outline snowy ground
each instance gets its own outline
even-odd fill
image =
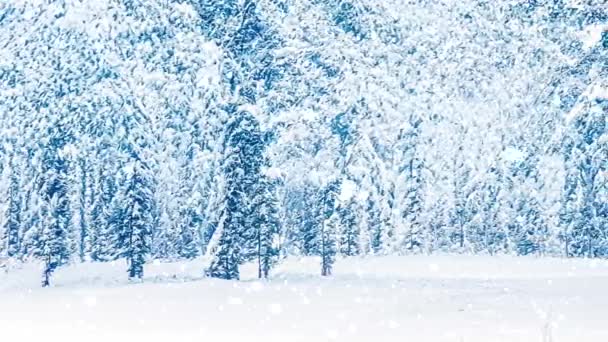
[[[144,284],[127,283],[124,263],[75,265],[56,272],[54,288],[42,289],[37,287],[40,280],[37,265],[29,265],[6,275],[0,273],[0,341],[111,341],[280,341],[284,342],[305,341],[484,341],[584,342],[608,340],[608,261],[603,261],[494,257],[446,256],[417,256],[413,257],[381,257],[338,261],[332,278],[320,279],[317,259],[291,259],[280,266],[271,281],[259,282],[253,278],[254,268],[245,266],[243,280],[236,282],[200,278],[204,259],[188,263],[148,265]]]

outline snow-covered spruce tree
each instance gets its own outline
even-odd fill
[[[92,248],[91,234],[92,230],[90,226],[91,221],[91,213],[93,208],[91,174],[90,162],[83,156],[79,156],[71,169],[72,198],[71,203],[73,203],[73,225],[76,230],[77,241],[74,241],[77,256],[83,262],[90,259]]]
[[[234,222],[235,216],[229,214],[225,208],[220,219],[220,224],[216,227],[222,231],[217,244],[217,250],[214,255],[214,258],[210,266],[205,271],[206,276],[229,280],[240,278],[239,268],[240,260],[240,247],[239,226]],[[235,203],[233,200],[228,200],[227,208],[233,207],[230,205]]]
[[[49,286],[52,273],[60,266],[68,262],[70,255],[69,242],[72,220],[69,199],[69,189],[68,178],[69,164],[67,158],[69,138],[67,132],[67,124],[57,121],[48,128],[49,140],[47,145],[42,147],[42,159],[40,160],[42,172],[40,187],[42,198],[41,218],[35,238],[36,249],[35,253],[44,263],[42,286],[45,287]]]
[[[483,225],[484,229],[481,239],[481,246],[483,246],[483,251],[491,255],[505,251],[506,231],[503,223],[499,221],[499,214],[502,208],[501,207],[500,197],[502,192],[501,173],[497,170],[493,172],[489,172],[489,176],[493,177],[483,190],[484,206],[482,207],[483,213]],[[529,216],[532,216],[531,209],[527,211]],[[538,242],[536,251],[541,251]],[[541,218],[535,217],[537,224]],[[542,227],[538,226],[538,231],[541,231]],[[541,239],[535,239],[536,243]]]
[[[318,207],[319,241],[319,254],[321,257],[321,274],[328,277],[331,273],[334,261],[339,248],[337,239],[340,228],[340,217],[337,210],[339,193],[341,188],[341,183],[338,179],[330,182],[319,191],[318,198]]]
[[[525,255],[534,253],[539,254],[544,254],[548,237],[548,229],[542,213],[542,204],[539,193],[544,186],[541,182],[540,176],[538,170],[540,166],[532,153],[526,155],[511,161],[506,171],[508,178],[505,183],[508,187],[509,194],[509,198],[506,204],[513,210],[510,214],[510,219],[506,222],[496,222],[499,224],[507,224],[508,226],[506,239],[512,244],[513,251],[521,255]]]
[[[141,279],[143,276],[145,262],[150,253],[150,246],[154,220],[153,216],[154,208],[154,178],[149,167],[138,159],[134,159],[123,167],[123,183],[119,189],[120,195],[117,197],[120,201],[119,206],[122,209],[116,225],[120,239],[119,243],[122,250],[122,256],[126,258],[128,263],[128,271],[129,279]]]
[[[330,276],[333,270],[333,266],[338,252],[337,239],[337,232],[340,228],[340,219],[338,213],[334,211],[331,216],[323,221],[321,227],[320,249],[321,263],[321,276]]]
[[[183,144],[188,146],[187,151],[179,160],[179,180],[180,188],[177,195],[180,199],[176,206],[175,210],[179,213],[178,222],[178,228],[179,230],[176,251],[178,258],[192,259],[201,255],[203,244],[202,238],[203,216],[203,209],[206,204],[206,200],[200,192],[204,188],[196,183],[203,183],[198,176],[200,172],[195,169],[199,166],[196,159],[200,147],[194,142],[194,138],[186,134],[182,134]]]
[[[177,248],[177,254],[180,258],[187,259],[193,259],[201,255],[201,234],[200,230],[201,224],[201,215],[194,208],[188,207],[181,211],[182,217],[180,224],[179,242]]]
[[[0,197],[0,255],[11,258],[19,257],[20,247],[21,221],[20,215],[21,207],[21,193],[19,187],[18,163],[15,162],[16,158],[16,153],[10,150],[9,155],[5,155],[6,162],[3,166],[0,179]]]
[[[115,173],[111,172],[111,166],[104,163],[104,170],[99,170],[96,175],[94,190],[96,194],[92,209],[90,226],[92,227],[91,236],[91,259],[94,261],[108,261],[118,259],[118,233],[115,229],[120,215],[120,211],[116,204],[121,201],[117,199],[118,193],[117,178]]]
[[[420,155],[419,144],[421,125],[421,120],[414,118],[410,118],[409,124],[402,128],[399,138],[399,143],[397,147],[399,151],[399,162],[398,177],[396,186],[397,198],[397,203],[400,214],[400,221],[405,229],[398,238],[398,243],[407,250],[420,250],[424,242],[423,229],[421,218],[423,206],[423,160]]]
[[[258,278],[268,278],[270,270],[275,265],[278,260],[279,254],[278,246],[280,227],[278,204],[276,190],[276,180],[264,175],[258,182],[255,187],[255,193],[252,205],[252,223],[256,230],[255,234],[256,246],[256,255],[258,267]]]
[[[0,258],[6,258],[8,254],[9,245],[8,220],[8,211],[10,197],[9,186],[10,170],[8,166],[8,163],[4,163],[4,165],[0,165]],[[0,158],[9,159],[4,155],[0,149]]]
[[[163,146],[163,150],[157,154],[157,160],[163,167],[158,169],[157,178],[163,180],[163,187],[154,194],[157,199],[159,215],[158,218],[158,225],[155,229],[152,248],[152,254],[155,259],[162,260],[174,260],[179,257],[178,254],[180,249],[181,239],[180,235],[183,229],[181,226],[184,217],[181,216],[185,198],[182,187],[186,184],[184,179],[181,176],[181,171],[184,170],[184,162],[180,159],[185,157],[178,154],[177,145],[181,137],[172,126],[177,123],[168,120],[167,124],[171,127],[166,128],[160,142],[159,146]],[[173,113],[175,121],[179,121],[178,120],[182,113]]]
[[[585,94],[580,105],[574,108],[571,119],[571,130],[568,134],[571,143],[565,146],[565,154],[566,165],[572,166],[567,171],[572,175],[566,179],[564,199],[562,210],[562,223],[567,229],[564,235],[568,255],[593,257],[608,254],[608,242],[605,237],[607,232],[603,230],[605,227],[606,217],[602,215],[604,208],[606,173],[608,169],[608,125],[606,113],[608,109],[608,99],[600,94],[592,94],[593,89],[599,84],[590,85],[591,93]]]
[[[581,222],[581,218],[578,209],[580,207],[579,198],[583,196],[579,196],[578,178],[569,153],[565,153],[564,161],[566,172],[562,194],[560,211],[559,216],[559,221],[561,229],[559,236],[563,244],[562,254],[567,257],[572,255],[570,251],[571,243],[571,236],[573,231],[578,229],[578,226]],[[572,145],[565,141],[565,149],[571,151]]]
[[[344,203],[341,203],[337,210],[340,218],[340,226],[341,230],[337,232],[339,237],[339,250],[341,255],[348,256],[352,256],[360,254],[360,226],[356,216],[357,205],[355,199],[352,198]]]
[[[196,185],[200,180],[196,175],[194,168],[198,166],[194,159],[195,153],[190,146],[190,151],[180,158],[180,165],[178,175],[179,190],[177,192],[174,207],[175,212],[178,214],[176,226],[178,231],[174,258],[193,259],[201,255],[203,246],[202,241],[203,211],[205,200],[199,191],[200,187]]]
[[[40,229],[43,201],[42,199],[43,195],[39,190],[39,185],[31,175],[38,174],[38,170],[33,167],[26,169],[20,188],[22,191],[22,207],[20,216],[21,226],[20,241],[19,256],[24,260],[30,260],[36,257],[37,247],[37,239]]]
[[[256,252],[256,231],[253,224],[252,206],[256,188],[261,176],[261,169],[263,161],[264,144],[259,125],[255,117],[246,111],[237,112],[233,107],[232,112],[233,118],[226,127],[225,158],[222,168],[224,178],[226,183],[220,210],[219,220],[216,230],[220,236],[214,258],[210,266],[205,272],[208,276],[225,279],[239,279],[239,266],[242,261],[254,259]]]
[[[380,254],[382,251],[382,241],[383,237],[382,222],[380,219],[380,213],[376,203],[371,196],[367,201],[367,206],[364,206],[368,213],[368,232],[370,243],[370,252],[373,254]]]
[[[313,185],[309,183],[304,185],[304,188],[298,192],[293,204],[291,204],[294,210],[298,213],[293,222],[297,225],[298,229],[297,234],[292,239],[296,241],[300,253],[307,256],[318,255],[319,251],[319,247],[320,233],[318,221],[318,211],[319,205],[316,200],[316,192],[320,191]]]

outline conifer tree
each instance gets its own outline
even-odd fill
[[[208,276],[226,279],[239,279],[239,264],[244,260],[251,260],[255,255],[255,241],[256,231],[252,224],[252,207],[255,190],[261,176],[261,168],[263,160],[263,150],[264,146],[258,122],[250,113],[243,111],[235,114],[235,116],[226,129],[227,137],[225,151],[226,155],[223,167],[223,173],[226,185],[218,228],[221,233],[214,259],[206,272]]]
[[[143,276],[145,262],[150,253],[151,238],[153,230],[153,222],[154,202],[153,200],[154,180],[148,167],[140,161],[134,160],[124,168],[124,184],[121,190],[122,193],[120,197],[123,210],[119,218],[122,254],[127,260],[129,266],[128,271],[129,279],[141,279]]]
[[[20,218],[21,204],[21,198],[19,183],[19,175],[17,171],[17,166],[15,162],[16,156],[13,151],[5,158],[6,162],[3,166],[0,181],[0,212],[0,255],[4,255],[7,257],[17,257],[20,251],[21,217]]]
[[[573,121],[570,134],[571,144],[566,146],[566,158],[567,164],[573,167],[567,170],[574,173],[575,179],[567,178],[562,209],[562,223],[569,228],[565,237],[568,244],[566,249],[570,255],[593,257],[606,253],[605,245],[607,232],[603,231],[605,218],[601,216],[604,208],[604,202],[600,199],[604,190],[603,184],[607,181],[603,176],[608,167],[605,162],[608,158],[608,144],[605,138],[608,134],[608,130],[606,120],[607,100],[596,100],[595,106],[585,103],[585,107]]]
[[[321,256],[321,276],[331,276],[337,252],[337,243],[336,238],[340,223],[338,214],[335,211],[331,216],[323,221],[321,228],[320,254]]]
[[[182,211],[182,217],[180,224],[179,242],[177,248],[178,257],[186,259],[193,259],[200,255],[201,251],[201,233],[200,229],[201,225],[201,221],[200,214],[196,212],[194,208],[187,208]]]
[[[420,155],[419,146],[421,123],[419,119],[410,118],[410,124],[400,132],[399,143],[400,152],[399,161],[399,177],[396,186],[399,198],[397,202],[400,212],[401,220],[406,230],[401,234],[399,243],[408,250],[419,250],[423,243],[422,222],[421,218],[423,206],[423,177],[422,173],[423,169],[423,160]]]
[[[318,212],[319,236],[319,254],[321,257],[321,275],[326,276],[331,275],[333,265],[338,249],[338,234],[340,230],[340,216],[337,210],[338,202],[338,197],[341,186],[340,180],[334,180],[329,183],[319,191],[318,198],[319,214]]]
[[[49,128],[50,141],[43,151],[43,177],[40,190],[43,195],[42,202],[41,220],[39,224],[39,233],[36,238],[36,254],[45,264],[43,274],[42,287],[49,286],[52,273],[60,266],[68,262],[70,257],[69,240],[71,229],[71,213],[69,199],[68,171],[69,167],[66,157],[66,148],[68,144],[68,137],[66,133],[66,127],[58,122]]]
[[[256,187],[256,194],[253,202],[253,213],[254,219],[253,223],[257,230],[256,234],[257,246],[256,250],[258,267],[258,278],[268,278],[270,270],[278,260],[278,247],[277,245],[279,236],[280,224],[278,214],[278,205],[276,191],[276,186],[274,180],[262,177]]]
[[[339,244],[340,246],[340,253],[345,256],[352,256],[360,254],[360,247],[359,243],[360,237],[360,227],[355,215],[356,206],[354,198],[351,198],[348,202],[341,204],[338,210],[341,219],[340,226],[341,227]]]
[[[9,198],[9,184],[10,170],[6,162],[4,165],[0,165],[0,234],[0,257],[5,258],[7,257],[9,246],[8,219],[9,212],[8,208]],[[0,150],[0,158],[4,157]]]
[[[100,170],[96,178],[96,189],[97,195],[94,200],[91,217],[91,259],[94,261],[109,261],[114,260],[119,257],[118,246],[118,231],[117,226],[119,217],[121,217],[121,211],[118,206],[121,201],[119,197],[123,195],[118,193],[117,180],[117,176],[111,172],[108,165],[104,165],[104,170]]]
[[[77,239],[76,244],[77,254],[81,262],[90,259],[92,246],[91,245],[91,227],[90,229],[92,207],[91,178],[89,163],[86,157],[80,156],[72,169],[73,171],[73,179],[71,179],[72,187],[74,194],[72,202],[74,211],[73,217],[74,219],[74,225],[77,231]]]
[[[297,218],[294,224],[297,224],[298,230],[295,238],[297,241],[299,252],[307,256],[318,255],[320,238],[319,235],[320,229],[319,231],[318,217],[319,205],[316,192],[319,190],[311,184],[305,184],[303,189],[297,193],[297,198],[295,200],[298,204],[297,211],[298,213]]]

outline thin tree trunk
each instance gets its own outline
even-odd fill
[[[321,240],[321,245],[322,249],[321,253],[322,257],[322,276],[328,276],[329,274],[327,262],[326,248],[326,236],[325,231],[326,227],[324,222],[322,223]]]
[[[50,256],[47,256],[47,258],[44,273],[44,278],[42,286],[45,287],[51,286],[50,285],[50,261]]]
[[[262,277],[262,270],[261,251],[261,230],[259,230],[258,233],[258,237],[257,242],[258,246],[258,278],[261,279]]]
[[[134,278],[135,276],[133,258],[133,228],[131,222],[129,222],[129,251],[128,255],[129,271],[129,278]]]

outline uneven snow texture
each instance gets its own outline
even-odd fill
[[[201,270],[209,261],[201,260],[185,263],[147,265],[145,282],[138,284],[128,284],[123,264],[82,264],[60,270],[55,277],[55,287],[46,289],[37,288],[39,273],[36,265],[27,265],[0,276],[0,340],[41,341],[276,341],[502,341],[576,342],[608,340],[605,311],[608,307],[608,296],[603,295],[608,287],[608,262],[602,261],[497,257],[443,256],[410,256],[339,260],[333,278],[318,277],[319,263],[317,259],[290,259],[279,267],[270,281],[256,281],[254,267],[245,267],[243,280],[236,282],[200,278]]]

